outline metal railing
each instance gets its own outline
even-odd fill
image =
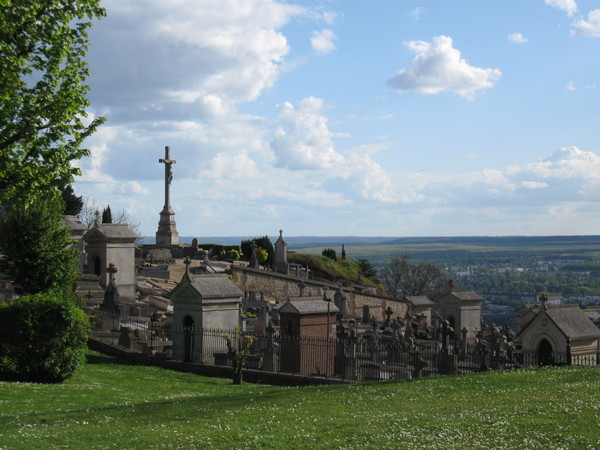
[[[478,352],[475,347],[468,347],[461,352],[457,349],[442,350],[431,344],[407,346],[393,341],[368,337],[353,337],[333,339],[288,336],[277,333],[267,333],[253,336],[253,341],[245,368],[269,372],[326,377],[352,381],[406,379],[428,376],[457,375],[492,370],[506,370],[545,365],[600,365],[600,354],[572,355],[569,348],[564,353],[506,352]],[[219,366],[232,366],[234,357],[228,351],[226,334],[235,344],[240,337],[240,330],[228,330],[181,328],[171,327],[162,322],[155,322],[132,317],[118,317],[96,311],[91,320],[96,324],[91,337],[111,345],[157,358]]]

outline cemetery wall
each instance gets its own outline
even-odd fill
[[[285,303],[289,297],[295,297],[300,296],[300,290],[299,283],[304,283],[303,296],[323,296],[323,287],[327,287],[329,291],[328,295],[333,296],[339,287],[339,283],[302,279],[269,271],[234,265],[231,270],[233,281],[240,290],[247,292],[255,292],[258,299],[262,295],[264,299],[272,303]],[[344,288],[344,294],[346,298],[346,310],[348,314],[357,317],[362,317],[363,306],[369,306],[370,314],[382,322],[386,317],[385,312],[389,306],[396,317],[403,317],[412,310],[412,304],[407,301],[391,298]]]
[[[232,378],[233,372],[231,367],[207,365],[196,363],[190,363],[161,359],[115,347],[109,344],[93,338],[88,338],[88,347],[92,350],[127,361],[128,363],[155,366],[171,370],[188,373],[192,373],[203,376],[207,376],[223,378]],[[305,376],[298,374],[284,374],[272,372],[266,372],[248,369],[243,369],[243,380],[247,382],[283,386],[297,386],[327,384],[348,384],[353,381],[321,377],[309,376]]]

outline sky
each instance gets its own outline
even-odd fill
[[[164,201],[164,147],[170,145],[174,179],[171,186],[171,203],[180,236],[251,236],[276,235],[281,228],[289,236],[474,236],[600,234],[600,0],[562,0],[317,0],[311,1],[237,0],[104,0],[107,16],[93,25],[88,59],[91,71],[89,117],[106,116],[106,123],[85,144],[92,154],[77,163],[82,171],[73,188],[90,204],[109,205],[113,211],[124,210],[140,222],[142,235],[154,236]]]

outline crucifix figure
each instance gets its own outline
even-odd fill
[[[176,163],[176,160],[170,160],[170,147],[166,145],[165,150],[165,155],[164,159],[159,159],[159,163],[165,163],[165,203],[164,208],[169,211],[170,208],[170,185],[172,181],[173,177],[172,165]]]
[[[177,161],[170,159],[170,146],[165,146],[165,158],[159,159],[159,163],[165,164],[164,184],[165,192],[165,203],[160,215],[158,230],[156,234],[156,244],[163,245],[179,245],[178,235],[174,218],[175,214],[171,208],[170,203],[170,187],[173,177],[172,165]]]

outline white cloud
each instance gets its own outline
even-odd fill
[[[574,85],[572,81],[571,81],[567,84],[566,88],[567,90],[572,91],[578,90],[577,89]]]
[[[525,43],[529,41],[520,33],[513,33],[508,36],[508,40],[513,43]]]
[[[339,13],[332,11],[325,11],[320,14],[320,18],[326,23],[330,25],[334,23],[336,19],[339,15]]]
[[[572,27],[571,34],[575,36],[596,37],[600,37],[600,9],[596,9],[589,12],[587,21],[583,19],[577,22],[575,22],[571,25]]]
[[[533,181],[524,181],[520,183],[520,187],[521,186],[528,189],[538,189],[550,187],[547,183],[543,182]]]
[[[326,169],[342,162],[344,157],[336,152],[332,140],[332,134],[328,127],[328,119],[320,113],[323,106],[323,100],[315,97],[309,97],[302,100],[295,106],[288,102],[279,106],[279,119],[283,126],[278,128],[273,134],[271,147],[275,155],[275,164],[279,167],[285,167],[293,170],[316,169]]]
[[[139,182],[135,181],[130,181],[127,185],[129,191],[129,189],[135,193],[138,194],[146,195],[150,194],[150,191],[146,188],[142,186]]]
[[[445,36],[438,36],[433,39],[432,43],[421,41],[411,41],[406,44],[408,48],[417,54],[408,67],[401,70],[389,81],[390,85],[402,91],[412,91],[425,94],[435,94],[445,91],[453,92],[468,99],[472,100],[478,90],[492,87],[503,73],[498,69],[483,69],[469,65],[465,59],[461,58],[461,52],[452,46],[452,38]]]
[[[569,147],[564,147],[554,152],[551,156],[521,168],[510,168],[508,172],[510,175],[525,174],[535,175],[541,179],[565,179],[580,180],[585,183],[590,182],[596,183],[600,182],[600,157],[594,153],[581,150],[574,146]]]
[[[312,46],[314,50],[321,54],[328,54],[336,49],[335,44],[332,42],[338,38],[333,31],[329,29],[324,29],[320,31],[314,31],[310,40]]]
[[[421,7],[417,7],[409,12],[409,18],[410,16],[413,20],[418,21],[423,13],[425,12],[425,8]]]
[[[92,72],[92,102],[98,109],[110,104],[112,117],[154,120],[176,109],[183,118],[221,116],[229,112],[236,104],[253,100],[276,81],[289,48],[286,38],[279,30],[293,17],[303,13],[303,8],[270,0],[194,0],[127,2],[106,0],[107,17],[94,26],[92,30],[90,57]]]
[[[545,4],[546,4],[555,8],[562,10],[567,13],[568,16],[573,16],[574,13],[577,12],[577,4],[575,0],[545,0]]]
[[[256,179],[260,178],[260,173],[255,163],[244,150],[241,153],[233,154],[218,153],[209,163],[207,168],[201,174],[204,178],[233,181],[239,181],[251,179]]]

